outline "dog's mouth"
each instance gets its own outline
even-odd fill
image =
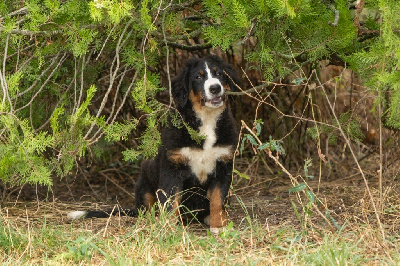
[[[206,105],[208,105],[214,107],[220,107],[223,103],[225,99],[225,95],[221,95],[223,96],[217,96],[206,101]]]

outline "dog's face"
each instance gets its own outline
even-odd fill
[[[188,61],[183,71],[173,80],[172,87],[172,94],[178,108],[181,109],[185,107],[188,100],[199,102],[203,106],[210,108],[222,108],[225,104],[226,98],[225,91],[234,90],[239,84],[239,80],[236,73],[231,65],[225,63],[219,58],[215,56],[210,56],[203,59],[193,59]]]
[[[229,85],[223,72],[223,69],[214,62],[209,62],[205,61],[199,63],[198,66],[192,69],[189,75],[189,86],[192,91],[194,95],[199,95],[201,100],[201,104],[208,107],[213,108],[219,108],[224,104],[225,100],[225,91],[229,89]]]

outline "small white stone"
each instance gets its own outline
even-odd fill
[[[85,214],[86,215],[87,212],[85,211],[76,211],[68,213],[67,218],[71,220],[74,220],[82,218]]]

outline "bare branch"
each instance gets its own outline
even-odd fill
[[[192,39],[199,36],[202,32],[202,30],[201,29],[197,29],[187,34],[185,34],[174,36],[167,36],[165,37],[167,41],[172,42],[174,42],[178,40],[185,40]],[[154,31],[150,34],[156,37],[164,39],[164,34],[157,31]]]
[[[132,88],[135,83],[136,79],[137,79],[138,71],[136,71],[128,88],[125,93],[124,97],[120,105],[115,113],[113,118],[109,124],[113,124],[115,121],[120,111],[124,105],[128,96],[129,95]],[[99,129],[93,136],[90,140],[90,145],[94,144],[95,143],[104,135],[104,131],[100,133],[101,129]]]
[[[3,94],[3,105],[4,105],[6,97],[8,100],[10,105],[10,109],[12,113],[13,112],[13,108],[9,93],[8,88],[8,86],[6,78],[6,62],[8,50],[9,40],[10,34],[7,34],[6,43],[4,52],[3,67],[3,71],[1,79],[2,80],[1,84],[3,89],[4,96]]]
[[[238,92],[228,91],[225,93],[228,95],[233,95],[237,96],[244,95],[254,92],[258,92],[257,93],[266,87],[274,83],[270,82],[267,82],[261,85],[256,86],[247,90]]]
[[[201,44],[195,45],[187,45],[171,42],[167,41],[168,46],[179,49],[189,51],[194,51],[206,49],[212,48],[212,44],[210,43]]]
[[[109,86],[104,96],[96,115],[96,118],[98,118],[103,110],[108,99],[108,96],[113,86],[115,78],[118,72],[120,63],[119,54],[121,46],[123,45],[130,36],[132,33],[132,29],[125,37],[125,34],[129,26],[132,24],[133,20],[130,20],[126,25],[120,37],[116,46],[115,56],[112,64],[110,68],[110,73],[114,73],[111,77],[109,82]],[[84,139],[88,139],[88,137],[92,131],[95,125],[95,123],[93,122],[84,137]],[[114,65],[115,61],[116,62],[116,66],[113,70]]]
[[[8,14],[9,18],[10,17],[21,14],[27,14],[27,7],[22,7],[24,8],[20,8],[20,9]]]

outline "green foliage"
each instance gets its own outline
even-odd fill
[[[113,24],[118,24],[124,19],[130,17],[130,11],[135,7],[131,1],[126,1],[106,0],[98,1],[97,0],[89,2],[89,6],[91,18],[95,21],[102,21],[109,22]]]
[[[165,89],[159,87],[159,75],[147,74],[144,77],[136,82],[136,85],[132,91],[132,96],[137,105],[136,106],[137,108],[146,113],[152,113],[160,108],[159,104],[153,100],[151,100],[156,93]]]
[[[106,133],[105,139],[108,141],[112,142],[127,139],[132,131],[132,130],[136,129],[138,123],[138,119],[133,119],[130,121],[124,121],[123,123],[117,122],[116,122],[105,127],[104,129],[105,135]]]
[[[136,161],[140,155],[147,159],[153,157],[157,154],[158,148],[161,144],[161,136],[159,130],[157,130],[157,122],[154,117],[150,116],[148,119],[148,127],[140,138],[140,143],[136,150],[127,150],[123,152],[125,160],[130,161]]]
[[[228,0],[218,1],[207,0],[203,2],[206,8],[207,15],[211,18],[215,19],[217,23],[204,29],[204,34],[206,38],[210,40],[214,47],[219,46],[223,49],[226,50],[235,42],[239,39],[244,37],[246,33],[246,29],[249,29],[250,25],[249,19],[246,13],[246,9],[248,6],[244,1],[236,0],[232,1]]]
[[[282,147],[283,142],[280,140],[273,140],[271,135],[269,138],[269,141],[264,143],[258,143],[255,138],[256,137],[260,136],[261,132],[261,126],[264,122],[259,119],[254,122],[255,128],[255,136],[252,134],[244,134],[242,138],[241,144],[239,150],[242,153],[244,149],[246,141],[247,142],[248,141],[251,145],[255,147],[259,150],[267,150],[272,152],[276,152],[279,154],[285,154],[285,150],[283,146]]]
[[[51,172],[47,166],[47,162],[41,155],[47,148],[52,146],[54,142],[53,136],[49,135],[45,132],[41,132],[35,135],[27,120],[19,120],[12,116],[4,116],[0,116],[0,123],[9,129],[8,136],[8,141],[0,144],[0,179],[5,183],[9,183],[12,185],[21,185],[27,183],[33,184],[52,185]]]
[[[380,96],[380,104],[382,104],[385,110],[384,119],[384,123],[388,126],[396,129],[400,129],[399,117],[400,111],[399,90],[400,92],[400,76],[398,72],[398,68],[400,63],[400,37],[398,33],[400,26],[400,2],[393,0],[383,0],[371,2],[368,8],[369,13],[366,25],[367,27],[380,33],[373,38],[363,41],[363,48],[347,56],[347,60],[350,64],[367,82],[368,86],[377,90]]]
[[[194,39],[205,40],[205,47],[213,46],[236,52],[242,43],[246,45],[243,55],[262,75],[266,82],[284,76],[304,66],[314,66],[322,59],[328,59],[334,56],[344,61],[362,75],[368,86],[377,90],[384,110],[385,126],[400,129],[400,76],[398,72],[400,52],[400,3],[395,0],[368,1],[360,16],[362,31],[354,25],[355,12],[349,8],[349,0],[326,1],[304,0],[240,0],[202,1],[198,2],[147,0],[143,1],[123,0],[93,0],[89,1],[71,0],[33,0],[17,1],[5,0],[0,3],[0,61],[5,63],[0,66],[0,177],[2,182],[9,184],[37,183],[50,185],[54,176],[62,177],[71,174],[78,159],[86,155],[97,141],[126,141],[133,130],[137,130],[137,147],[124,153],[126,160],[152,157],[161,143],[159,130],[166,122],[165,106],[157,101],[155,95],[161,90],[159,70],[167,51],[165,38],[171,53],[174,46],[183,49]],[[340,124],[351,139],[359,141],[363,138],[357,119],[348,113],[340,115]],[[263,144],[252,134],[246,134],[242,140],[241,151],[247,141],[260,151],[267,150],[285,152],[280,142],[271,139]],[[330,143],[334,143],[338,135],[337,131],[322,125],[307,132],[314,137],[320,132],[329,138]],[[176,116],[170,120],[177,126],[185,127],[194,140],[198,142],[205,138]],[[262,121],[255,123],[255,135],[260,136]],[[127,101],[134,110],[134,118],[125,110]],[[304,77],[293,79],[295,85],[303,84]],[[335,16],[335,11],[339,11],[338,24],[332,26]]]
[[[203,135],[202,135],[197,131],[192,128],[186,123],[182,120],[180,115],[176,112],[172,112],[169,114],[171,118],[171,122],[174,127],[181,128],[185,127],[189,134],[192,139],[197,142],[196,143],[200,144],[202,140],[203,140],[207,137]]]

